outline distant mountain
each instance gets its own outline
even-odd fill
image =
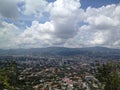
[[[114,49],[103,47],[93,47],[79,48],[72,48],[58,47],[48,47],[46,48],[38,48],[24,49],[16,49],[2,50],[1,48],[0,53],[0,55],[53,55],[58,56],[56,55],[60,56],[64,56],[79,55],[97,55],[95,56],[104,55],[120,55],[120,49]]]

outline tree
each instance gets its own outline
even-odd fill
[[[15,90],[16,85],[17,87],[18,81],[18,73],[16,69],[16,63],[14,62],[7,62],[4,67],[0,68],[0,90],[6,89],[11,90]]]
[[[120,90],[120,75],[116,72],[112,72],[107,79],[106,84],[104,89],[107,90]]]
[[[104,90],[120,90],[120,74],[118,71],[117,73],[118,65],[115,63],[106,63],[108,64],[104,64],[98,68],[97,72],[98,71],[98,73],[96,74],[96,78],[102,83],[103,86],[104,84]]]
[[[7,75],[8,75],[5,69],[0,69],[0,90],[2,90],[6,88],[7,89],[11,90],[12,88],[9,83],[9,79]]]

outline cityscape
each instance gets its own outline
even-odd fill
[[[105,54],[104,56],[98,55],[94,53],[94,55],[92,54],[94,52],[91,50],[99,48],[97,50],[101,49],[100,51],[95,50],[99,53],[102,49],[102,47],[91,47],[92,48],[87,49],[87,48],[84,50],[89,50],[84,52],[85,53],[81,55],[75,54],[77,55],[71,55],[65,54],[69,52],[64,52],[64,51],[66,49],[57,48],[57,52],[59,50],[64,53],[64,57],[63,55],[50,55],[47,53],[48,55],[32,55],[28,53],[28,55],[9,55],[9,53],[6,53],[6,55],[1,55],[0,58],[0,72],[1,70],[0,76],[0,80],[4,80],[0,83],[1,89],[14,90],[107,90],[111,88],[117,88],[111,90],[119,90],[120,86],[120,56],[117,52],[116,54],[117,55],[117,59],[113,54],[110,60],[109,55]],[[106,86],[107,82],[105,81],[101,81],[104,77],[106,80],[109,73],[117,73],[118,77],[113,77],[113,83],[109,83],[108,87]],[[114,52],[110,52],[112,50],[107,48],[105,48],[109,50],[110,55]],[[92,53],[86,56],[86,52],[87,53]],[[114,82],[115,78],[119,80]],[[103,69],[102,72],[98,69]],[[115,85],[114,87],[114,83],[118,83]],[[101,53],[105,53],[104,51]],[[103,50],[105,49],[104,47]]]
[[[0,0],[0,90],[120,90],[120,0]]]

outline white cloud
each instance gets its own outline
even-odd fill
[[[74,13],[72,12],[76,12],[74,11],[79,10],[77,9],[81,6],[79,0],[56,0],[55,2],[48,4],[52,7],[51,8],[50,12],[53,17],[57,16],[55,17],[62,17],[60,18],[64,17],[68,17],[72,14]]]
[[[99,8],[93,8],[89,7],[85,10],[82,9],[79,0],[57,0],[54,2],[48,2],[45,0],[35,0],[37,1],[29,0],[19,0],[21,1],[17,1],[17,3],[22,2],[24,2],[23,6],[24,8],[22,12],[26,15],[30,15],[34,17],[40,17],[42,16],[44,12],[46,12],[50,15],[49,18],[51,20],[44,22],[46,23],[41,23],[37,21],[36,20],[32,21],[32,25],[26,28],[22,33],[18,35],[18,33],[16,36],[16,32],[18,32],[18,28],[13,24],[10,24],[5,22],[1,22],[0,26],[1,28],[0,36],[1,48],[6,47],[12,47],[16,44],[13,45],[14,41],[17,44],[16,47],[31,48],[38,47],[57,46],[78,47],[92,46],[96,46],[119,47],[120,49],[120,5],[113,4],[111,5],[103,6]],[[5,13],[0,11],[0,14],[5,17],[12,17],[12,15],[8,16],[6,16],[9,12],[4,9],[2,10],[6,12]],[[9,44],[6,44],[7,40],[10,41]],[[7,32],[7,36],[2,32]],[[14,3],[15,7],[17,6]],[[14,36],[15,37],[17,38],[15,40]],[[1,5],[0,8],[2,7]],[[10,38],[7,37],[9,36]]]
[[[80,19],[78,17],[79,14],[83,13],[83,10],[80,9],[80,5],[81,7],[79,0],[70,0],[72,1],[66,0],[56,0],[54,3],[50,3],[51,7],[50,14],[51,18],[54,23],[55,29],[55,35],[60,38],[64,39],[68,39],[71,38],[77,33],[78,29],[78,21],[80,21]]]
[[[77,22],[79,21],[78,18],[77,14],[81,13],[82,12],[84,11],[78,8],[80,8],[80,2],[77,0],[70,0],[72,1],[64,0],[56,0],[56,1],[49,4],[48,6],[50,9],[50,17],[51,15],[50,19],[52,19],[48,22],[44,22],[46,23],[42,24],[36,21],[33,21],[31,27],[28,27],[23,33],[20,37],[21,39],[20,44],[24,44],[24,46],[29,46],[31,44],[38,45],[38,47],[42,46],[46,46],[47,44],[47,46],[62,45],[66,42],[67,39],[72,38],[75,34],[76,36],[76,34],[78,30]],[[73,22],[70,22],[71,21]]]
[[[98,28],[105,29],[106,29],[118,26],[120,24],[120,20],[119,19],[116,10],[115,12],[116,8],[120,7],[119,5],[109,5],[105,7],[106,6],[104,6],[100,8],[91,8],[89,7],[86,11],[86,19],[84,21],[95,27],[97,27],[98,30]]]
[[[93,45],[99,45],[104,44],[105,40],[105,36],[107,34],[102,32],[97,31],[99,32],[94,33],[93,38],[93,40],[89,42]]]
[[[20,37],[22,42],[21,44],[24,46],[34,47],[34,46],[38,47],[51,46],[60,46],[75,47],[94,46],[105,46],[112,47],[119,46],[120,35],[120,29],[119,31],[120,26],[119,13],[118,14],[120,5],[111,5],[105,6],[98,8],[90,8],[90,7],[85,11],[80,8],[80,4],[78,0],[71,0],[70,2],[67,0],[56,0],[55,2],[49,3],[50,11],[50,18],[51,20],[43,24],[39,23],[40,22],[34,21],[31,26],[32,27],[28,27]],[[78,25],[79,22],[84,22],[87,24],[85,25],[83,24],[80,28]],[[114,32],[114,36],[113,34]]]
[[[47,7],[48,3],[46,0],[34,0],[36,1],[32,0],[23,0],[24,4],[23,6],[24,10],[23,13],[26,15],[34,15],[36,17],[41,17],[43,13],[43,12],[47,11]]]
[[[73,37],[75,38],[69,39],[65,42],[64,46],[71,47],[84,47],[88,46],[86,47],[95,46],[103,46],[116,48],[120,48],[120,20],[119,15],[120,17],[120,11],[118,10],[120,7],[120,5],[106,5],[108,6],[104,6],[99,8],[89,8],[91,7],[87,8],[87,9],[85,13],[85,17],[84,21],[86,24],[87,25],[83,25],[79,28],[79,32]]]
[[[80,28],[80,32],[81,34],[79,35],[83,37],[83,40],[80,42],[83,43],[86,45],[86,42],[88,46],[93,46],[97,45],[102,46],[115,47],[115,45],[118,47],[117,44],[119,45],[118,41],[120,40],[120,24],[119,13],[117,12],[119,12],[118,7],[119,9],[120,5],[107,5],[109,6],[105,6],[98,8],[90,8],[90,7],[86,10],[85,15],[86,13],[86,19],[83,20],[88,24],[83,26]],[[114,44],[116,41],[117,43],[114,45]],[[118,11],[116,11],[117,9]]]
[[[13,24],[11,24],[4,22],[0,22],[0,48],[12,48],[16,47],[16,42],[15,42],[17,37],[20,33],[19,29]]]
[[[49,40],[53,39],[52,36],[52,35],[54,31],[54,29],[53,22],[47,22],[43,24],[41,24],[37,21],[33,21],[32,24],[32,26],[31,27],[27,27],[27,28],[19,37],[18,45],[21,47],[31,47],[32,44],[32,46],[37,45],[37,47],[40,47],[45,45],[45,46],[50,44]]]

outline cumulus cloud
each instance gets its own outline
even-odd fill
[[[36,46],[37,44],[37,47],[46,46],[46,45],[50,45],[49,39],[50,41],[52,38],[52,34],[54,31],[54,27],[52,23],[54,22],[47,22],[43,24],[41,24],[37,21],[33,21],[32,24],[32,26],[27,28],[19,37],[18,43],[20,47],[32,47],[33,46],[34,48],[34,44]]]
[[[120,26],[120,21],[119,17],[120,13],[118,14],[119,11],[115,11],[119,9],[117,8],[120,8],[120,5],[106,5],[108,6],[104,6],[100,8],[88,8],[86,12],[87,17],[85,21],[85,22],[89,23],[88,24],[87,28],[88,26],[90,27],[89,30],[90,31],[94,34],[94,33],[98,33],[99,35],[97,35],[97,37],[93,37],[96,38],[91,42],[94,42],[94,44],[96,44],[95,42],[97,41],[93,41],[96,40],[98,38],[99,40],[100,41],[107,46],[111,46],[112,47],[115,42],[120,39],[120,28],[119,30]],[[103,38],[104,42],[103,43],[102,39],[99,38]],[[100,34],[101,36],[99,37]],[[95,32],[92,32],[93,31]]]
[[[46,22],[43,24],[39,23],[38,21],[34,21],[31,26],[26,29],[21,36],[22,43],[19,43],[22,45],[31,47],[38,46],[36,47],[53,46],[58,46],[75,47],[94,46],[105,46],[112,47],[119,46],[120,42],[120,29],[119,31],[120,26],[119,9],[120,5],[109,5],[98,8],[94,8],[88,7],[85,11],[79,7],[81,6],[79,0],[70,0],[72,1],[66,0],[55,0],[57,1],[48,4],[48,5],[50,9],[49,11],[50,15],[50,21]],[[86,23],[85,25],[79,26],[79,22]]]
[[[34,0],[36,1],[32,0],[23,0],[24,5],[23,6],[23,13],[26,15],[34,15],[36,17],[41,17],[43,13],[47,11],[47,7],[48,3],[46,0]]]
[[[54,35],[55,29],[53,21],[44,23],[45,24],[42,24],[37,21],[33,21],[31,27],[27,27],[22,34],[20,34],[17,40],[18,40],[17,43],[18,46],[24,48],[28,48],[41,47],[45,47],[57,45],[62,45],[64,40],[63,40],[60,38],[56,37],[55,33]]]
[[[79,0],[70,0],[72,1],[66,0],[57,0],[53,3],[51,3],[52,7],[50,11],[51,19],[53,20],[55,28],[55,35],[58,37],[65,39],[71,38],[77,33],[78,29],[78,15],[84,12],[80,9],[80,4]],[[80,19],[79,20],[80,22]]]
[[[74,34],[75,36],[78,30],[78,22],[77,24],[78,20],[79,22],[77,14],[79,14],[84,11],[78,8],[80,8],[80,4],[79,0],[71,0],[69,3],[69,0],[56,0],[55,2],[49,3],[48,7],[50,7],[49,14],[50,12],[50,21],[48,22],[44,22],[46,23],[42,24],[37,21],[33,21],[31,27],[27,28],[20,37],[24,43],[24,47],[26,43],[27,45],[32,43],[33,44],[38,44],[38,46],[46,46],[46,45],[50,46],[59,45],[63,45],[66,41],[68,39],[74,37]],[[73,22],[70,22],[71,21]]]
[[[0,48],[3,48],[1,49],[6,48],[12,48],[16,47],[16,42],[15,44],[16,38],[20,33],[19,29],[13,24],[5,23],[7,22],[0,22]]]
[[[26,28],[23,32],[18,35],[17,36],[15,32],[19,29],[13,24],[7,24],[9,23],[4,24],[0,24],[0,26],[2,29],[1,33],[2,33],[6,30],[9,31],[8,27],[9,29],[10,27],[11,33],[7,36],[11,35],[11,40],[10,38],[6,38],[5,40],[12,41],[14,36],[15,38],[16,36],[16,46],[24,48],[46,47],[51,46],[56,46],[75,47],[83,47],[88,46],[86,47],[93,46],[105,46],[109,47],[120,48],[120,5],[113,4],[97,8],[93,8],[89,7],[85,10],[81,8],[81,5],[79,0],[57,0],[53,2],[48,2],[45,0],[35,0],[37,1],[29,0],[22,0],[19,2],[24,2],[24,4],[22,4],[23,10],[19,11],[27,15],[25,16],[30,15],[34,17],[41,17],[46,11],[49,15],[49,21],[44,21],[46,22],[42,23],[36,20],[32,21],[32,25],[30,26],[26,26]],[[9,16],[5,16],[5,14],[0,10],[0,14],[3,16],[7,17],[11,17],[13,15]],[[6,44],[1,40],[2,43],[0,47],[2,47]],[[2,37],[5,35],[1,34],[0,36],[2,36],[0,38],[4,38],[8,36]]]
[[[116,48],[114,47],[120,47],[120,41],[119,43],[120,37],[120,24],[119,15],[120,13],[118,14],[119,11],[115,11],[120,7],[120,5],[107,5],[109,6],[105,6],[98,8],[89,8],[91,7],[87,8],[87,9],[85,13],[86,15],[86,19],[84,19],[84,22],[88,24],[84,25],[79,28],[79,32],[73,39],[69,40],[64,44],[69,46],[72,42],[76,41],[76,43],[78,47],[83,46],[81,47],[86,46],[104,46]],[[72,46],[74,46],[73,44]]]

